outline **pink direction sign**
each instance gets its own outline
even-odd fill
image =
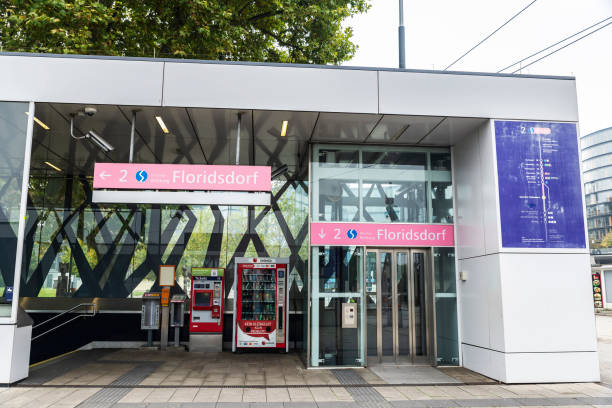
[[[148,190],[152,189],[169,190],[206,190],[229,191],[271,191],[271,168],[267,166],[198,165],[170,164],[101,163],[95,163],[93,189],[135,189]]]
[[[327,223],[315,222],[311,223],[310,236],[311,245],[371,246],[454,246],[454,225],[423,224],[373,223]]]

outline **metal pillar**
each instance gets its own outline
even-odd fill
[[[132,111],[131,131],[130,138],[129,162],[130,163],[134,162],[133,161],[134,147],[135,124],[136,116],[136,111]]]
[[[241,127],[241,120],[242,114],[240,111],[237,115],[237,131],[236,152],[236,165],[239,165],[240,153],[240,147]]]
[[[169,314],[169,306],[167,305],[162,307],[161,327],[160,340],[160,350],[166,350],[168,345],[168,336]]]
[[[399,25],[398,29],[399,45],[398,43],[399,51],[399,68],[405,68],[405,30],[404,26],[403,5],[403,0],[399,0]]]

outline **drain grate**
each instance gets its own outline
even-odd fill
[[[346,390],[353,398],[355,402],[359,403],[359,407],[370,408],[379,408],[392,407],[381,394],[374,388],[370,386],[364,387],[347,387]],[[342,370],[331,370],[335,376],[342,385],[369,385],[355,370],[349,369],[344,369]]]

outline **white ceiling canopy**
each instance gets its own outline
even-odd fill
[[[445,146],[451,146],[466,135],[476,130],[486,119],[468,118],[449,118],[434,116],[422,116],[286,111],[100,105],[92,106],[97,112],[92,115],[77,115],[86,105],[49,103],[36,103],[36,116],[50,127],[49,131],[35,125],[32,167],[32,173],[55,171],[45,161],[59,168],[61,173],[91,176],[94,162],[128,162],[129,158],[132,113],[136,114],[134,162],[151,163],[214,164],[235,164],[238,114],[241,116],[239,164],[268,165],[276,169],[286,164],[289,174],[301,173],[301,177],[305,177],[310,143],[352,143]],[[92,129],[115,148],[107,153],[87,139],[77,140],[70,137],[70,118],[74,116],[75,134],[83,135]],[[167,134],[161,127],[157,117],[161,118],[167,129]],[[287,122],[285,136],[281,136],[283,122]]]

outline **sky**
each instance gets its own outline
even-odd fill
[[[443,69],[528,4],[532,0],[404,0],[404,15],[406,35],[406,67],[416,69]],[[612,0],[537,0],[533,5],[450,69],[465,71],[494,72],[612,15]],[[592,35],[523,70],[524,74],[576,76],[580,134],[584,135],[612,126],[612,24]],[[398,67],[398,0],[371,0],[372,7],[367,13],[348,19],[344,24],[354,29],[353,41],[359,47],[353,59],[343,65],[375,67]]]

